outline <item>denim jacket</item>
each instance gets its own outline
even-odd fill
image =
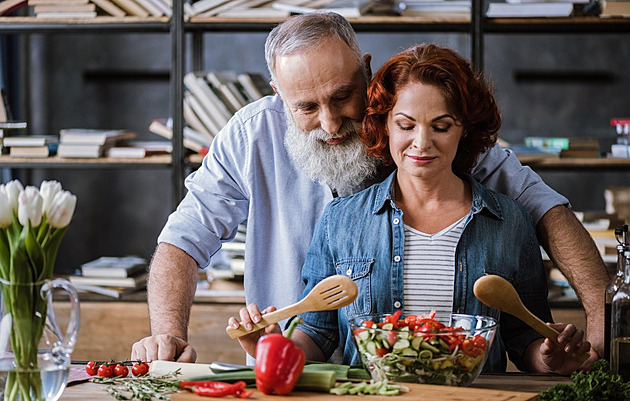
[[[385,180],[351,196],[336,198],[326,208],[318,224],[302,270],[302,277],[305,283],[304,296],[320,281],[327,276],[338,274],[346,275],[354,280],[359,290],[357,298],[353,303],[336,311],[312,312],[301,315],[305,322],[297,328],[310,336],[328,358],[338,345],[342,347],[344,364],[361,364],[360,357],[353,342],[348,320],[359,315],[375,313],[392,313],[398,309],[404,310],[403,287],[404,228],[402,211],[395,206],[393,195],[396,171]],[[552,318],[547,301],[547,283],[532,217],[518,202],[486,188],[467,175],[462,175],[472,186],[472,218],[468,220],[457,246],[456,255],[453,312],[491,316],[499,322],[499,328],[484,368],[484,372],[504,372],[506,367],[506,350],[517,367],[523,371],[522,356],[529,343],[541,336],[515,317],[488,307],[477,300],[473,293],[473,285],[478,278],[486,274],[498,275],[508,280],[516,289],[526,307],[544,321],[551,322]]]

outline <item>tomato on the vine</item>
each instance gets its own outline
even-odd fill
[[[116,364],[114,370],[114,375],[117,376],[121,377],[125,377],[128,375],[129,371],[128,367],[124,365],[120,364]]]
[[[109,377],[113,377],[114,373],[115,365],[111,364],[103,363],[98,369],[98,373],[97,371],[98,376],[110,378]]]
[[[93,376],[97,375],[98,371],[98,366],[97,366],[95,361],[89,361],[86,365],[85,369],[87,374],[91,375],[89,376]]]
[[[138,362],[140,363],[135,363],[132,367],[131,371],[134,376],[143,376],[147,374],[149,370],[149,366],[148,363],[144,362]]]

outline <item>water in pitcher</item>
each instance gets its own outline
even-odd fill
[[[59,399],[65,389],[69,374],[70,364],[70,360],[60,362],[58,359],[53,362],[50,354],[40,354],[38,357],[38,368],[28,371],[22,370],[16,371],[13,358],[0,359],[0,400],[7,401],[55,401]],[[13,389],[8,387],[7,380],[11,374],[13,377]],[[29,393],[28,397],[24,396],[25,392]],[[14,380],[21,375],[22,379]],[[16,386],[16,382],[22,384]]]

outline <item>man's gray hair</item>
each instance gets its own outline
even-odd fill
[[[328,37],[341,40],[348,45],[354,54],[361,69],[368,80],[367,72],[354,30],[348,21],[337,13],[322,11],[318,11],[293,17],[274,28],[267,37],[265,45],[265,57],[271,80],[277,83],[275,75],[275,65],[276,57],[290,54],[308,47],[316,46]]]

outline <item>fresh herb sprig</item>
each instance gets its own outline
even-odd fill
[[[179,391],[179,381],[176,377],[181,374],[179,369],[171,374],[155,377],[150,376],[134,377],[94,377],[91,382],[106,385],[106,389],[116,400],[131,400],[150,401],[154,399],[169,401],[171,397],[168,395]]]
[[[603,358],[594,363],[592,371],[584,371],[576,372],[571,375],[573,382],[572,384],[558,384],[540,393],[540,401],[625,401],[630,400],[630,382],[624,381],[622,377],[611,372],[609,368],[609,362]]]

